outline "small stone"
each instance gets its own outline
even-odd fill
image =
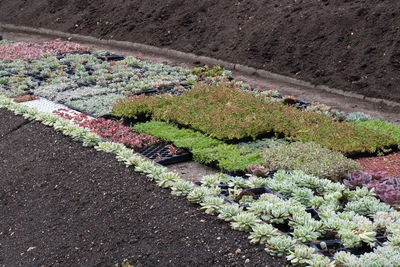
[[[29,252],[36,248],[37,247],[29,247],[27,250],[27,252]]]
[[[246,259],[245,261],[246,265],[248,263],[250,263],[250,259]]]
[[[221,240],[221,237],[217,237],[217,240]]]
[[[241,249],[237,249],[235,252],[236,254],[240,254],[241,253]]]
[[[204,223],[206,221],[202,219],[202,220],[199,221],[202,223]]]

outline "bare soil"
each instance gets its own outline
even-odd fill
[[[0,266],[109,266],[127,259],[134,266],[286,266],[285,258],[272,258],[264,250],[263,246],[250,245],[246,233],[231,230],[229,225],[199,211],[199,206],[191,204],[185,199],[172,196],[168,191],[159,188],[145,177],[117,162],[113,156],[87,148],[39,123],[26,121],[21,117],[0,109],[0,185]],[[16,125],[22,126],[16,129]]]
[[[42,27],[110,39],[124,40],[171,48],[182,51],[209,56],[259,68],[339,89],[355,92],[371,97],[382,98],[400,102],[400,2],[391,0],[324,0],[320,1],[308,0],[254,0],[232,1],[226,0],[216,1],[160,0],[146,1],[132,0],[98,1],[76,0],[67,1],[55,0],[2,0],[0,4],[0,22],[37,27]]]

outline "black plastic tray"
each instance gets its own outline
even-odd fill
[[[140,152],[139,153],[145,156],[150,159],[151,159],[160,164],[165,165],[188,161],[192,159],[192,154],[188,152],[184,151],[185,152],[179,152],[175,154],[171,155],[167,144],[159,144],[157,145],[147,146],[138,151]]]

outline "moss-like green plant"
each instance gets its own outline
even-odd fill
[[[354,123],[352,123],[358,127],[364,128],[374,132],[377,132],[383,134],[387,134],[389,135],[396,141],[400,148],[400,124],[396,124],[385,121],[374,119],[370,119],[372,120],[360,121]]]
[[[135,124],[134,129],[140,133],[153,135],[155,137],[174,143],[177,147],[189,149],[192,154],[194,160],[205,164],[216,163],[219,168],[226,170],[236,171],[240,170],[244,171],[248,165],[252,165],[261,164],[262,160],[260,152],[252,152],[245,148],[241,148],[234,145],[228,145],[214,138],[205,135],[197,131],[189,129],[181,129],[174,124],[158,121],[150,121],[150,122]]]
[[[301,170],[304,172],[318,177],[325,178],[337,181],[347,177],[347,173],[350,171],[360,170],[361,166],[356,162],[343,156],[341,153],[333,151],[311,142],[307,143],[295,142],[296,143],[278,145],[265,150],[263,155],[264,157],[264,165],[269,168],[292,170]]]

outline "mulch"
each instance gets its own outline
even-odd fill
[[[245,0],[241,1],[221,0],[217,1],[161,0],[144,1],[136,0],[95,1],[79,0],[62,1],[58,0],[37,0],[33,1],[17,0],[1,0],[0,5],[0,21],[34,27],[42,27],[103,38],[137,42],[208,56],[263,69],[320,84],[366,95],[400,102],[400,1],[386,0],[326,0],[320,1],[298,0]]]
[[[114,156],[84,147],[48,127],[36,122],[26,122],[19,116],[12,115],[9,111],[0,110],[0,202],[0,266],[109,266],[127,259],[133,266],[284,266],[288,263],[282,258],[273,258],[266,253],[263,246],[249,244],[246,233],[230,230],[230,225],[199,211],[199,206],[190,203],[185,199],[173,196],[166,190],[159,188],[144,176],[116,161]],[[246,258],[251,260],[245,265]]]
[[[363,168],[365,172],[366,171],[372,172],[373,171],[379,171],[386,172],[388,176],[393,177],[400,177],[400,152],[396,153],[390,154],[385,156],[377,157],[368,157],[357,159],[357,160]]]

